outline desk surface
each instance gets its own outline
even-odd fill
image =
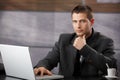
[[[56,80],[120,80],[120,78],[111,78],[99,77],[88,77],[90,78],[86,77],[81,77],[83,78],[79,77],[75,78],[77,77],[67,77],[69,78],[59,79]],[[21,80],[21,79],[10,77],[9,77],[5,75],[0,75],[0,80]]]

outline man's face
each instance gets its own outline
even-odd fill
[[[87,17],[87,14],[85,13],[73,13],[72,16],[72,20],[73,28],[75,32],[78,36],[82,36],[85,35],[86,37],[90,35],[92,30],[92,26],[94,22],[94,19],[89,20]]]

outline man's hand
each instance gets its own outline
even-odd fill
[[[52,75],[52,72],[47,69],[43,67],[38,67],[40,68],[35,68],[34,71],[35,75],[41,74],[40,75],[40,76],[47,75]]]
[[[85,35],[81,36],[78,36],[74,41],[73,45],[76,49],[81,50],[86,44],[86,40]]]

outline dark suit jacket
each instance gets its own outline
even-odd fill
[[[80,50],[79,51],[80,54],[83,55],[84,59],[84,62],[82,63],[81,76],[90,76],[103,75],[107,74],[107,69],[106,64],[107,62],[110,67],[116,67],[115,59],[113,57],[114,52],[113,51],[113,41],[109,38],[106,37],[102,35],[98,32],[94,32],[94,30],[92,34],[86,41],[87,41],[87,45],[86,45]],[[57,66],[58,62],[59,64],[59,74],[61,74],[65,76],[65,77],[72,76],[73,76],[74,68],[75,57],[77,52],[77,48],[76,50],[73,46],[73,42],[76,36],[76,34],[74,33],[72,34],[61,34],[58,43],[57,41],[55,45],[52,50],[53,51],[50,51],[46,57],[37,64],[37,67],[43,66],[50,70]]]

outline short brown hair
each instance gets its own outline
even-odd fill
[[[90,21],[93,17],[92,11],[91,7],[90,7],[86,5],[78,5],[72,10],[71,15],[74,13],[86,13],[87,15],[87,17]]]

